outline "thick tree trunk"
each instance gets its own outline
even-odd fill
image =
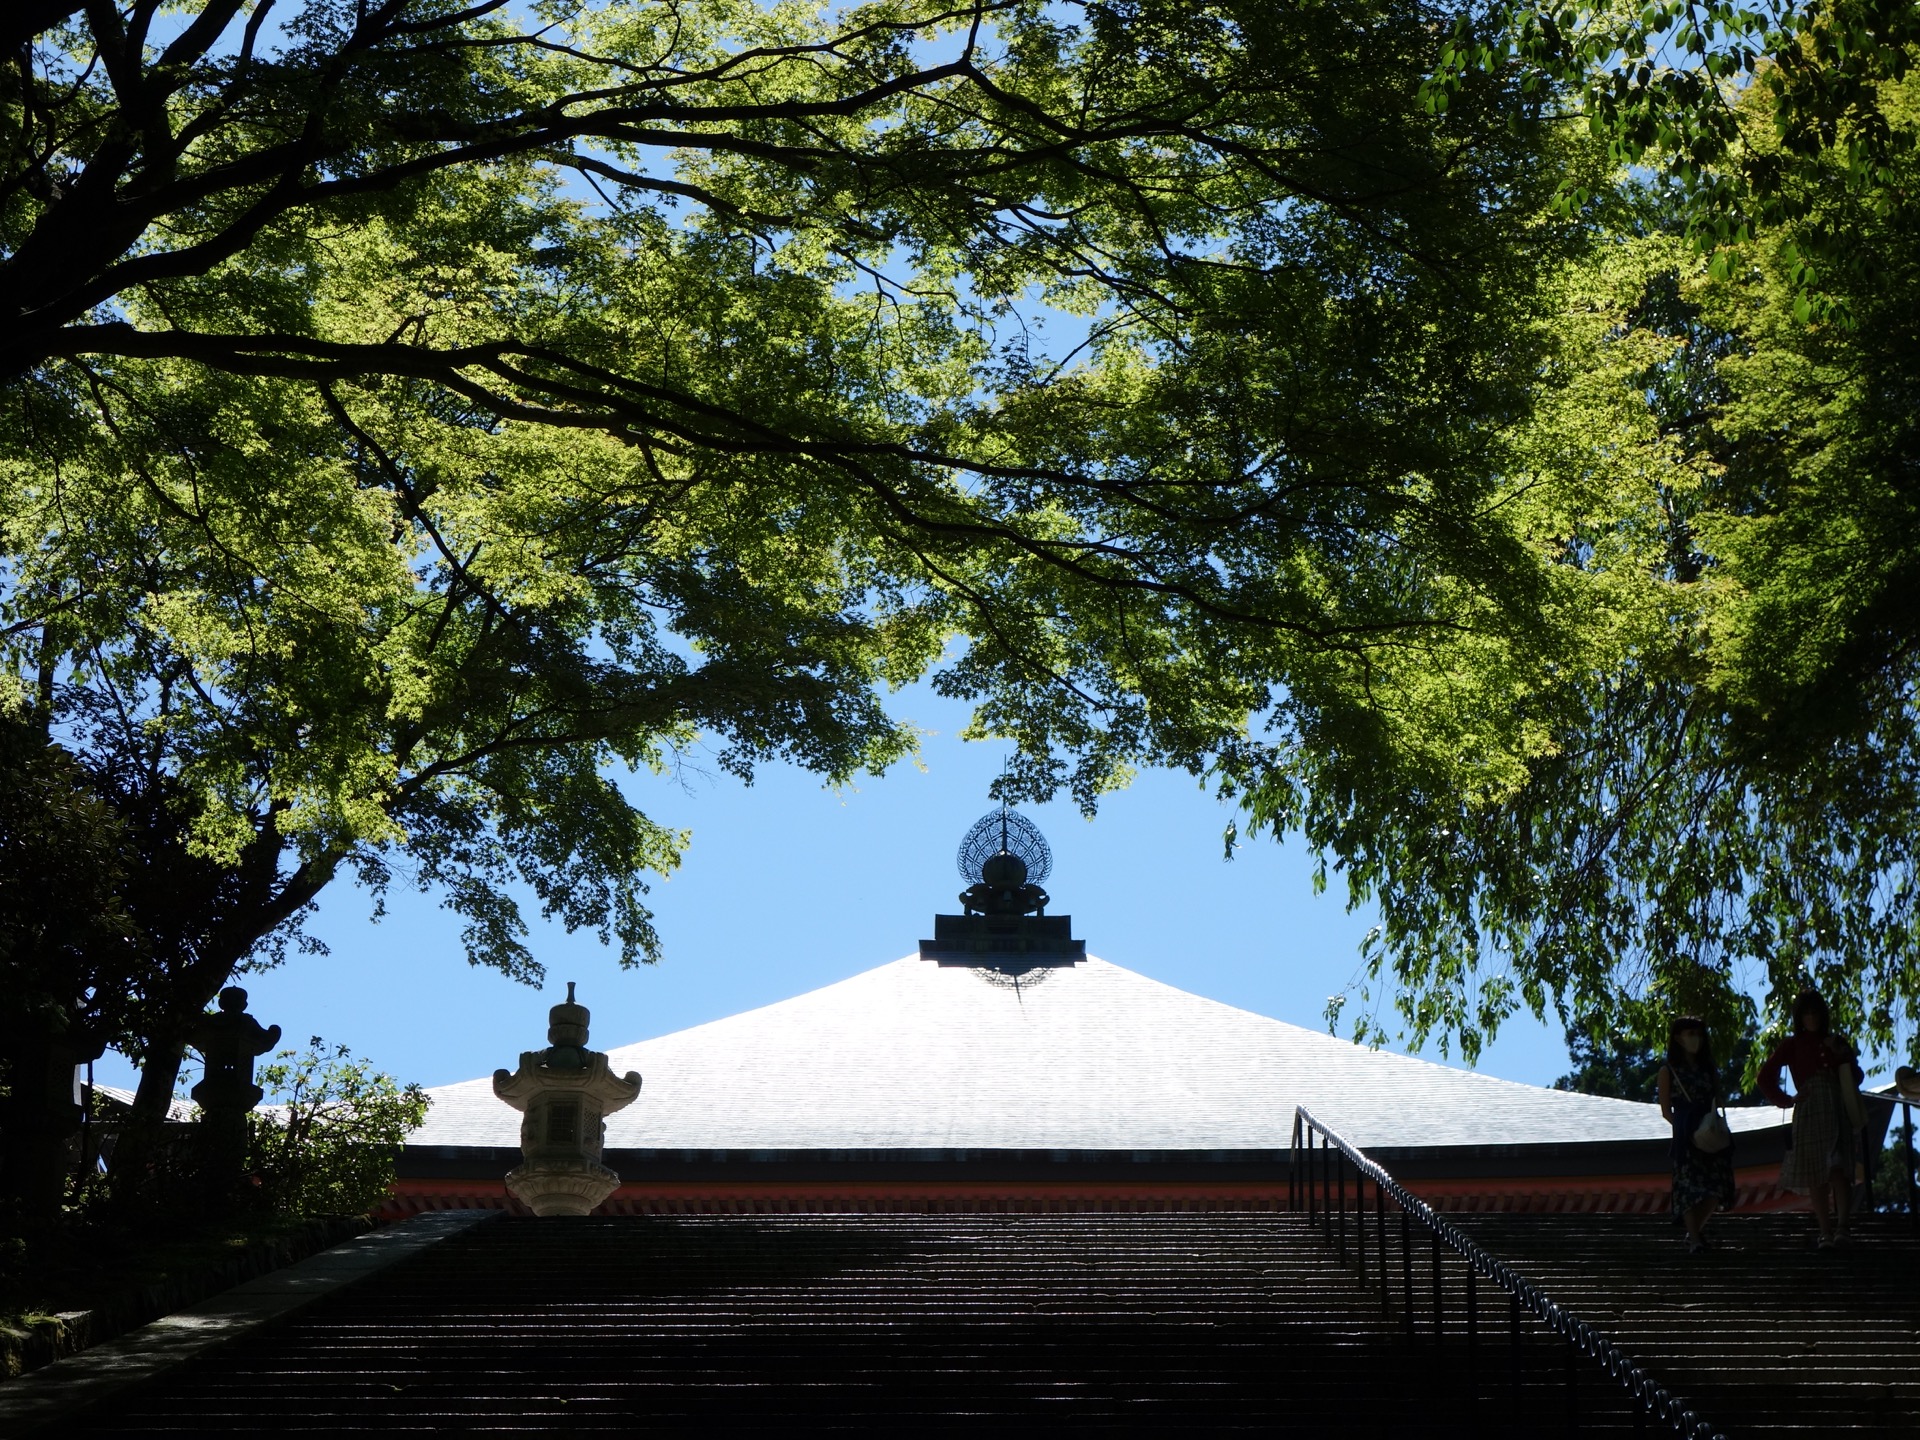
[[[136,1194],[148,1188],[155,1164],[159,1161],[167,1121],[185,1055],[186,1039],[244,955],[245,951],[217,960],[203,959],[187,968],[172,984],[172,999],[165,1012],[151,1017],[144,1043],[132,1112],[124,1123],[108,1166],[117,1192],[123,1195]]]
[[[269,818],[243,858],[241,873],[252,878],[249,888],[258,901],[252,905],[236,905],[212,927],[186,926],[204,937],[194,959],[181,958],[170,984],[165,1011],[150,1016],[134,1109],[122,1131],[110,1165],[117,1191],[136,1192],[143,1188],[160,1154],[166,1121],[184,1057],[186,1040],[239,966],[263,938],[316,896],[333,877],[338,856],[308,862],[283,879],[276,871],[281,842]]]
[[[117,1191],[125,1193],[142,1190],[158,1157],[185,1050],[178,1042],[149,1039],[131,1113],[122,1126],[108,1167]]]

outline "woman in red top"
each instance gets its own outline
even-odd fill
[[[1793,1033],[1769,1054],[1758,1076],[1760,1091],[1777,1106],[1793,1109],[1792,1146],[1782,1163],[1782,1187],[1808,1196],[1820,1232],[1819,1248],[1845,1243],[1855,1163],[1855,1134],[1842,1091],[1864,1079],[1852,1044],[1831,1032],[1828,1005],[1818,993],[1808,990],[1795,998],[1792,1011]],[[1796,1093],[1789,1096],[1779,1083],[1782,1067],[1791,1071]]]

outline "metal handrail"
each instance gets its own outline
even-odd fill
[[[1300,1168],[1300,1151],[1318,1149],[1335,1148],[1353,1164],[1358,1174],[1374,1183],[1377,1195],[1390,1195],[1402,1210],[1402,1227],[1409,1215],[1428,1230],[1435,1243],[1436,1326],[1438,1322],[1439,1245],[1453,1250],[1468,1267],[1467,1305],[1470,1345],[1474,1320],[1473,1275],[1484,1275],[1568,1342],[1573,1350],[1597,1363],[1632,1396],[1642,1415],[1666,1421],[1684,1440],[1726,1440],[1725,1436],[1650,1377],[1617,1346],[1584,1321],[1563,1311],[1553,1300],[1450,1223],[1363,1152],[1314,1117],[1304,1106],[1295,1106],[1290,1176],[1303,1176],[1312,1209],[1315,1175]],[[1402,1229],[1403,1264],[1411,1293],[1411,1248]],[[1384,1293],[1389,1283],[1383,1242],[1377,1261]],[[1333,1221],[1324,1198],[1318,1209],[1332,1234]],[[1357,1198],[1362,1219],[1360,1233],[1364,1244],[1365,1188]],[[1316,1131],[1329,1144],[1313,1148],[1310,1138]],[[1298,1183],[1290,1187],[1293,1207],[1297,1209]],[[1379,1235],[1384,1243],[1384,1214]]]

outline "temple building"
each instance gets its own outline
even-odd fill
[[[1285,1208],[1295,1107],[1301,1105],[1367,1151],[1435,1207],[1453,1210],[1663,1210],[1668,1202],[1668,1128],[1655,1106],[1514,1083],[1364,1046],[1198,996],[1089,955],[1067,916],[1046,914],[1046,842],[1017,814],[986,816],[961,848],[962,914],[938,916],[916,953],[778,1003],[607,1052],[609,1071],[644,1077],[639,1100],[605,1119],[604,1162],[620,1179],[599,1214],[824,1211],[1194,1210]],[[516,1206],[502,1179],[521,1162],[521,1115],[497,1097],[491,1079],[435,1088],[427,1121],[409,1137],[386,1213],[391,1219],[425,1210]],[[1733,1109],[1741,1206],[1766,1209],[1784,1200],[1775,1183],[1790,1115],[1770,1107]]]
[[[973,1434],[990,1425],[1031,1433],[1373,1435],[1533,1440],[1544,1433],[1910,1438],[1920,1409],[1912,1358],[1920,1305],[1920,1213],[1859,1215],[1845,1245],[1813,1244],[1810,1216],[1760,1213],[1714,1220],[1714,1244],[1682,1245],[1668,1208],[1667,1128],[1653,1106],[1540,1089],[1382,1052],[1212,1001],[1089,956],[1069,917],[1047,914],[1045,842],[1006,812],[985,819],[961,851],[968,889],[912,955],[782,1002],[637,1044],[594,1049],[588,1007],[570,986],[537,1044],[487,1078],[444,1087],[406,1149],[383,1227],[0,1388],[0,1431],[107,1437],[245,1432],[535,1434],[745,1433]],[[1732,1112],[1745,1207],[1773,1207],[1784,1115],[1764,1108]],[[233,1025],[236,1086],[258,1038]]]

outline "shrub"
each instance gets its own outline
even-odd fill
[[[1908,1159],[1905,1141],[1900,1129],[1900,1116],[1897,1110],[1880,1154],[1879,1164],[1872,1191],[1876,1209],[1884,1213],[1906,1213],[1908,1209]]]
[[[422,1123],[430,1102],[418,1084],[402,1085],[364,1060],[354,1059],[345,1045],[328,1046],[315,1036],[304,1053],[289,1049],[278,1052],[257,1074],[267,1103],[251,1115],[251,1164],[261,1186],[261,1199],[277,1213],[299,1216],[355,1214],[379,1205],[393,1179],[398,1152],[407,1132]]]

